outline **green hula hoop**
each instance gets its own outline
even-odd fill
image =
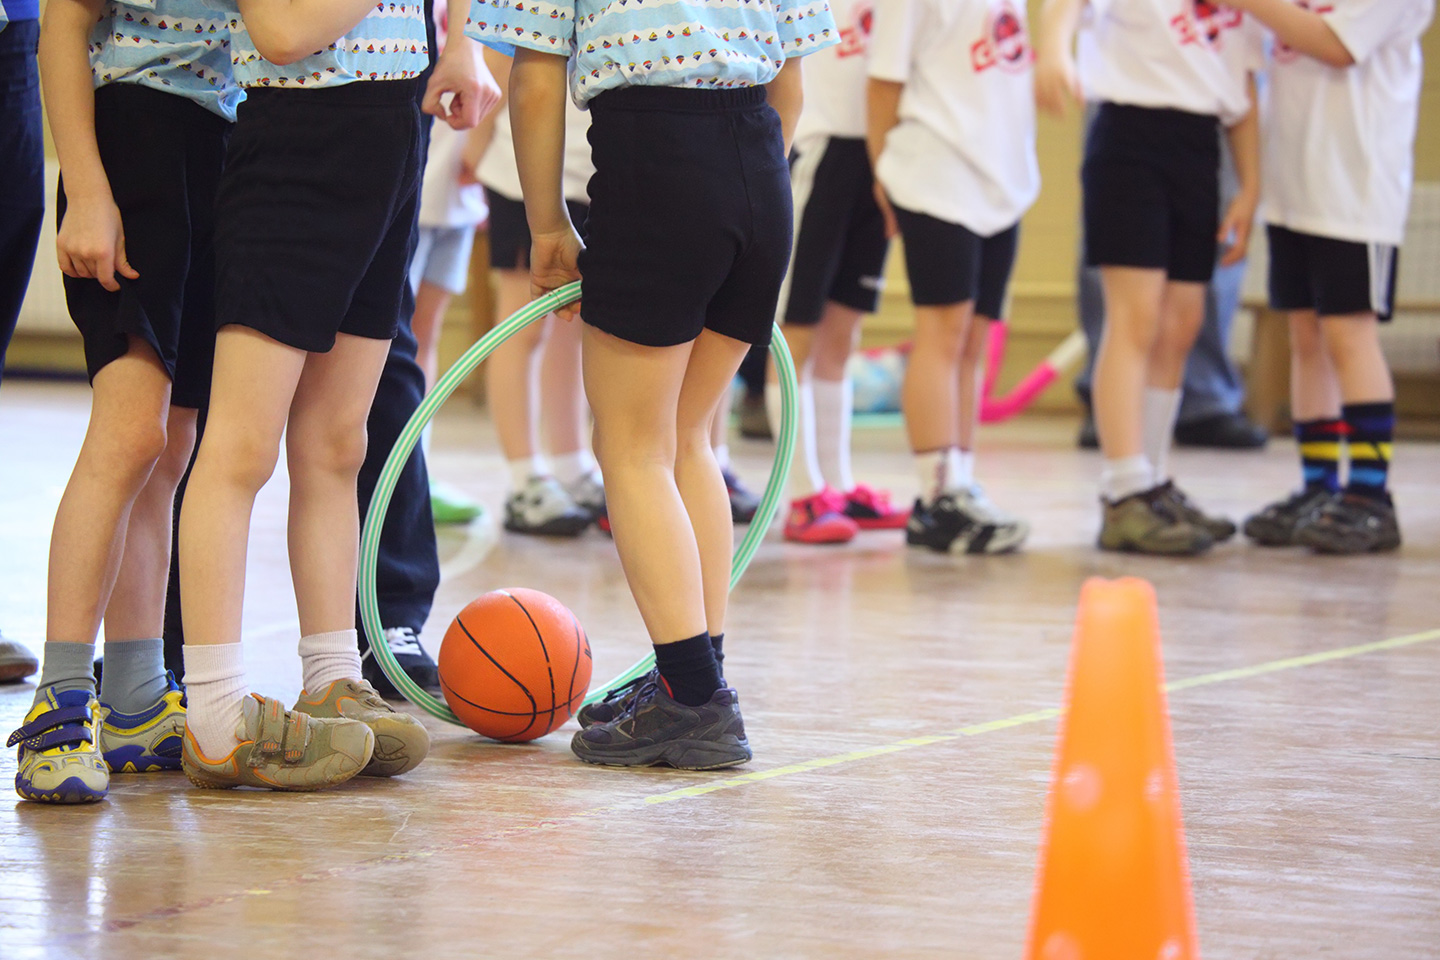
[[[378,604],[376,581],[380,535],[399,476],[430,420],[461,383],[502,343],[523,328],[580,299],[580,283],[576,281],[535,300],[505,320],[468,349],[438,381],[399,435],[384,465],[365,518],[360,545],[358,591],[362,623],[373,655],[390,682],[411,702],[434,717],[458,725],[463,725],[444,701],[423,690],[402,671],[384,639]],[[783,404],[777,454],[757,513],[736,550],[732,566],[731,587],[732,591],[750,564],[777,512],[793,457],[797,426],[798,390],[792,357],[777,324],[772,346],[782,391]],[[652,652],[585,698],[586,704],[602,699],[607,692],[648,672],[655,662]]]

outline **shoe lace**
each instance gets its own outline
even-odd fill
[[[626,703],[616,719],[620,719],[635,716],[642,705],[650,702],[655,697],[659,690],[660,679],[658,673],[647,674],[635,690],[630,700]]]
[[[408,627],[387,628],[384,633],[385,639],[392,654],[398,655],[423,655],[423,649],[414,630]]]

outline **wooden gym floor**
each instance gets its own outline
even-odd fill
[[[528,746],[499,746],[434,721],[431,760],[398,781],[360,781],[320,795],[196,792],[178,775],[116,777],[109,802],[74,810],[0,799],[0,958],[337,957],[343,958],[914,957],[1019,958],[1024,938],[1056,721],[1026,716],[1058,706],[1079,586],[1088,576],[1147,576],[1158,588],[1170,697],[1202,950],[1208,958],[1436,957],[1440,920],[1440,446],[1399,444],[1396,489],[1408,545],[1397,555],[1342,560],[1228,544],[1204,559],[1177,561],[1099,555],[1094,549],[1096,456],[1073,449],[1073,423],[1032,419],[986,432],[980,471],[995,500],[1030,517],[1036,530],[1026,552],[1008,558],[956,559],[906,550],[898,533],[871,533],[838,550],[767,543],[734,600],[727,674],[740,691],[757,760],[727,775],[589,768],[570,757],[567,730]],[[0,627],[36,647],[44,635],[45,555],[50,522],[84,428],[89,394],[80,386],[7,382],[0,402]],[[593,532],[573,544],[496,537],[493,525],[443,533],[446,576],[426,640],[431,647],[462,602],[489,588],[521,584],[557,594],[589,627],[601,683],[647,649],[609,542]],[[299,690],[293,606],[284,559],[282,477],[258,503],[247,602],[247,649],[253,686],[288,699]],[[1278,441],[1264,454],[1180,451],[1177,472],[1200,501],[1237,516],[1288,488],[1295,474],[1293,445]],[[438,475],[499,507],[505,477],[488,424],[457,400],[438,422],[433,461]],[[857,434],[857,473],[902,495],[914,490],[898,431]],[[0,687],[0,731],[18,724],[33,688]],[[736,443],[745,475],[759,483],[770,453],[764,444]],[[0,761],[7,797],[14,757]],[[1351,648],[1399,637],[1381,650]]]

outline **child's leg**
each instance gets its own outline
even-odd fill
[[[540,413],[539,424],[546,454],[562,483],[571,483],[578,478],[576,468],[594,468],[587,440],[589,412],[582,386],[581,343],[582,325],[580,321],[558,322],[552,318],[543,345],[539,373]],[[563,463],[568,469],[557,469]]]
[[[902,390],[902,407],[910,446],[915,456],[921,499],[928,502],[953,485],[953,478],[947,476],[948,451],[959,443],[960,433],[957,413],[960,403],[958,392],[960,356],[974,320],[972,300],[941,306],[915,306],[916,332]]]
[[[412,330],[417,342],[417,362],[424,373],[427,390],[433,386],[438,376],[438,351],[444,315],[453,296],[447,289],[427,281],[421,281],[415,295],[415,309],[412,319]]]
[[[852,491],[856,486],[851,467],[851,429],[853,410],[853,387],[847,373],[847,364],[858,343],[863,312],[830,300],[816,330],[814,350],[814,399],[818,460],[825,482],[841,492]]]
[[[1374,313],[1343,316],[1321,316],[1319,323],[1327,354],[1336,373],[1343,405],[1342,414],[1345,422],[1349,455],[1349,474],[1346,485],[1346,492],[1378,500],[1388,500],[1388,472],[1394,428],[1394,384],[1389,367],[1380,345],[1378,319]]]
[[[1307,490],[1320,489],[1333,493],[1339,489],[1339,469],[1340,449],[1344,434],[1340,380],[1321,332],[1320,320],[1314,311],[1293,311],[1289,317],[1291,352],[1291,411],[1301,460],[1303,484]]]
[[[1094,371],[1093,404],[1097,430],[1106,464],[1102,477],[1103,494],[1111,501],[1116,501],[1154,486],[1153,470],[1144,452],[1142,409],[1151,356],[1158,332],[1166,287],[1165,271],[1157,269],[1105,266],[1100,269],[1106,307],[1106,319]]]
[[[1203,323],[1206,288],[1205,284],[1171,281],[1166,284],[1159,326],[1150,355],[1142,415],[1145,454],[1150,461],[1157,481],[1162,482],[1169,477],[1168,456],[1172,443],[1187,358]]]
[[[976,445],[987,359],[987,349],[992,318],[977,315],[976,322],[972,323],[961,348],[957,389],[958,397],[958,418],[957,445],[961,460],[967,464],[967,474],[973,474],[973,459]]]
[[[814,400],[814,354],[817,326],[786,323],[781,329],[791,354],[797,382],[797,416],[796,449],[789,476],[790,497],[798,500],[813,496],[826,486],[818,458]],[[767,365],[765,399],[772,436],[779,436],[783,400],[775,364],[772,358]]]
[[[486,397],[496,428],[503,455],[512,466],[512,488],[519,490],[532,475],[545,473],[537,452],[535,378],[537,352],[553,319],[548,317],[519,332],[497,348],[490,356],[486,370]],[[521,270],[498,270],[497,275],[496,315],[507,317],[529,301],[529,277]]]

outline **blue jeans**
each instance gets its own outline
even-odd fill
[[[39,20],[16,20],[0,28],[0,376],[3,376],[5,354],[17,324],[20,308],[29,283],[44,213],[44,157],[38,69],[36,55],[39,33]]]

